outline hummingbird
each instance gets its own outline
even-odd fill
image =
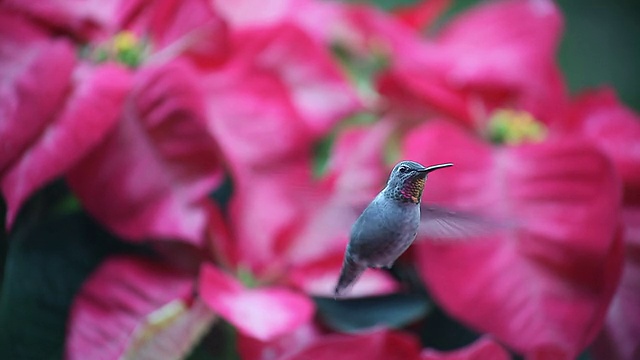
[[[421,220],[421,199],[427,177],[432,171],[452,166],[452,162],[426,167],[414,161],[402,161],[395,165],[384,188],[365,209],[353,224],[340,275],[334,294],[336,298],[344,295],[347,290],[353,285],[361,274],[368,268],[390,268],[396,260],[415,240]],[[430,222],[440,228],[439,224],[446,225],[452,223],[447,219],[452,218],[452,213],[447,211],[431,210],[428,215],[435,221]]]

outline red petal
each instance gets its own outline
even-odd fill
[[[414,130],[406,141],[405,157],[429,164],[445,161],[455,163],[451,171],[433,174],[427,182],[425,193],[427,199],[514,221],[515,228],[503,234],[462,244],[437,244],[425,242],[418,245],[419,266],[423,276],[438,301],[455,316],[479,330],[492,333],[498,338],[519,351],[527,353],[563,353],[570,358],[575,356],[589,344],[599,329],[619,276],[622,251],[620,239],[617,235],[619,208],[619,184],[606,158],[586,143],[569,138],[532,145],[492,148],[449,124],[436,123]]]
[[[236,327],[244,334],[264,341],[268,341],[285,334],[293,331],[310,320],[314,311],[314,304],[309,298],[284,288],[245,289],[237,280],[210,265],[204,265],[201,269],[201,276],[199,286],[199,294],[209,307]]]
[[[68,42],[51,39],[31,24],[13,14],[2,12],[0,16],[0,75],[2,81],[0,88],[0,137],[3,141],[0,157],[0,172],[4,172],[11,163],[17,160],[40,135],[63,104],[71,83],[71,78],[76,62],[73,48]]]
[[[581,132],[611,158],[622,177],[625,184],[625,201],[629,203],[640,204],[640,116],[619,102],[613,90],[605,88],[584,94],[577,99],[573,105],[573,129]]]
[[[312,359],[317,360],[357,360],[355,359],[388,360],[398,359],[407,360],[415,360],[420,359],[419,353],[420,349],[419,341],[412,336],[398,332],[392,332],[388,330],[379,330],[371,333],[352,335],[346,335],[338,334],[325,336],[308,345],[302,349],[283,357],[282,360]]]
[[[84,68],[77,72],[74,78],[74,89],[58,117],[46,126],[20,159],[14,162],[4,175],[1,185],[8,206],[7,223],[11,224],[20,206],[36,189],[62,174],[99,143],[116,124],[122,109],[122,105],[130,86],[130,75],[119,67],[108,65],[94,69]]]
[[[114,359],[119,358],[133,347],[141,345],[136,343],[140,329],[143,329],[150,313],[173,301],[187,298],[193,289],[194,282],[191,276],[172,271],[162,264],[131,257],[119,257],[106,260],[85,283],[73,303],[68,328],[66,348],[66,359]]]
[[[510,353],[489,337],[483,337],[476,341],[472,344],[464,348],[448,352],[444,352],[433,350],[424,350],[421,355],[421,360],[510,360],[511,358]]]
[[[206,197],[219,180],[218,154],[213,139],[209,136],[204,126],[203,100],[199,91],[197,75],[185,63],[172,63],[163,66],[144,69],[137,75],[137,82],[121,121],[115,130],[105,141],[70,172],[68,179],[71,186],[89,212],[113,231],[123,237],[136,240],[148,238],[173,239],[182,239],[198,244],[203,240],[207,218]]]
[[[323,135],[339,120],[357,107],[357,99],[325,47],[297,28],[288,24],[273,28],[242,32],[234,40],[237,48],[232,61],[208,78],[210,127],[235,167],[265,166],[286,157],[297,156],[300,151],[308,151],[311,142]]]

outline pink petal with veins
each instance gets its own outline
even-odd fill
[[[159,263],[132,257],[117,257],[106,260],[83,285],[73,303],[67,331],[66,359],[119,359],[133,344],[133,335],[138,328],[144,325],[149,314],[172,301],[188,298],[193,290],[194,280],[192,276],[174,271]]]
[[[2,11],[0,15],[0,76],[2,80],[0,87],[0,136],[3,140],[0,156],[0,173],[4,172],[11,164],[19,159],[23,154],[39,137],[44,130],[54,119],[55,114],[62,108],[72,83],[72,74],[76,65],[74,50],[71,44],[63,40],[54,40],[32,24],[14,14]]]
[[[7,222],[10,226],[23,202],[37,189],[65,172],[102,141],[116,125],[122,111],[123,104],[131,84],[129,73],[117,66],[107,65],[93,69],[87,67],[79,69],[74,76],[72,93],[66,103],[54,119],[46,126],[24,154],[8,168],[1,181],[2,191],[7,202]]]
[[[244,334],[263,341],[268,341],[293,331],[310,320],[314,312],[314,304],[308,297],[285,288],[273,287],[267,288],[247,289],[234,278],[211,265],[202,265],[199,286],[199,294],[208,306]]]
[[[185,62],[175,62],[160,66],[141,69],[136,75],[134,89],[128,99],[118,126],[103,143],[80,162],[69,174],[68,179],[72,189],[79,197],[87,211],[120,236],[134,241],[151,238],[184,240],[199,245],[204,240],[207,217],[207,197],[221,179],[216,145],[206,130],[203,99],[199,86],[197,74]]]

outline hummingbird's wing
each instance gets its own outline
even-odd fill
[[[489,235],[510,227],[503,222],[476,214],[462,211],[455,211],[443,207],[421,204],[421,220],[419,229],[417,239],[438,239],[443,240],[452,239],[471,238]]]

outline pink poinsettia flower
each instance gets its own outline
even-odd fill
[[[269,342],[265,342],[243,336],[239,337],[238,346],[242,358],[248,360],[285,359],[289,360],[296,359],[343,359],[347,360],[358,359],[370,359],[461,360],[495,360],[510,359],[508,352],[490,338],[481,338],[468,346],[454,351],[444,352],[431,349],[420,349],[420,345],[416,338],[406,333],[382,329],[356,334],[324,334],[317,328],[307,325],[292,333]]]
[[[309,321],[316,308],[308,295],[330,296],[337,280],[351,221],[356,215],[349,201],[363,196],[356,193],[377,191],[378,184],[371,186],[367,183],[381,176],[368,176],[376,169],[383,170],[379,152],[388,133],[386,125],[373,131],[363,128],[349,131],[339,138],[328,175],[318,182],[312,178],[310,161],[306,159],[252,172],[250,178],[238,177],[234,183],[234,194],[229,205],[230,228],[225,231],[225,224],[217,219],[211,222],[213,243],[222,269],[207,264],[201,272],[199,291],[205,302],[217,313],[239,329],[244,335],[267,341],[292,331]],[[379,271],[372,271],[365,274],[354,289],[354,296],[392,292],[397,287],[389,276]],[[359,180],[360,189],[353,191],[352,180]]]
[[[62,39],[54,40],[45,32],[20,17],[4,12],[0,14],[3,19],[1,27],[2,78],[8,80],[2,84],[2,123],[0,127],[0,137],[6,140],[0,161],[0,186],[8,205],[7,224],[11,226],[21,205],[36,190],[66,171],[88,151],[95,147],[116,124],[118,117],[118,110],[123,104],[126,92],[130,87],[130,76],[123,67],[112,65],[95,68],[77,65],[72,44]]]
[[[459,244],[421,242],[415,248],[419,269],[430,290],[443,307],[461,321],[483,332],[489,332],[517,351],[533,357],[573,358],[588,346],[599,331],[619,277],[623,249],[621,241],[619,180],[608,156],[584,135],[563,131],[570,117],[564,87],[554,60],[562,19],[551,1],[502,1],[480,6],[465,13],[444,28],[432,42],[405,57],[398,57],[380,83],[380,91],[392,101],[401,101],[403,114],[417,120],[428,120],[437,112],[467,128],[440,121],[407,130],[401,157],[427,163],[454,162],[454,170],[428,179],[424,200],[479,213],[507,224],[492,235],[480,234],[476,240]],[[502,142],[502,146],[490,145],[488,138]]]
[[[422,47],[416,47],[404,57],[399,54],[379,82],[379,90],[386,96],[398,103],[397,108],[412,117],[422,117],[426,109],[439,111],[472,127],[485,124],[476,124],[497,108],[509,103],[513,107],[530,112],[537,118],[550,121],[559,117],[566,97],[564,85],[555,62],[555,51],[559,41],[562,24],[560,13],[552,1],[543,0],[511,1],[507,0],[484,4],[465,12],[443,28],[433,40],[427,40]]]
[[[539,143],[502,146],[493,146],[456,125],[439,121],[413,129],[404,142],[403,156],[426,163],[453,162],[456,170],[430,177],[425,190],[424,200],[464,209],[511,223],[504,231],[461,244],[420,242],[416,249],[419,270],[432,293],[442,306],[458,319],[481,331],[490,333],[516,350],[531,356],[555,356],[559,358],[574,358],[592,341],[599,331],[619,278],[623,252],[619,224],[619,181],[608,159],[588,142],[578,138],[550,138]]]
[[[38,188],[57,177],[66,175],[73,191],[79,196],[84,208],[115,233],[126,239],[180,239],[198,244],[204,240],[208,203],[207,196],[220,181],[219,153],[214,139],[207,132],[204,92],[199,83],[199,70],[214,66],[224,59],[225,28],[217,14],[203,1],[177,2],[168,0],[152,2],[123,2],[114,7],[112,17],[87,44],[83,44],[83,59],[75,59],[72,41],[49,41],[56,56],[53,65],[58,72],[41,65],[50,54],[39,53],[47,45],[22,27],[7,29],[15,33],[6,42],[7,51],[23,37],[32,42],[33,60],[40,79],[51,78],[45,87],[32,86],[28,77],[34,73],[26,67],[8,66],[15,80],[25,76],[23,97],[10,96],[13,122],[34,124],[11,133],[16,137],[15,154],[8,154],[7,161],[15,161],[14,169],[8,169],[2,180],[2,189],[10,205],[9,220],[13,218],[22,202]],[[35,12],[47,10],[39,7],[21,9],[15,3],[16,11]],[[45,97],[44,106],[29,106],[29,101]],[[73,14],[82,17],[85,13],[64,12],[71,7],[62,7],[61,13],[67,18]],[[21,62],[19,49],[9,61]],[[46,111],[45,116],[37,115],[38,111]],[[10,86],[7,91],[21,88]]]

